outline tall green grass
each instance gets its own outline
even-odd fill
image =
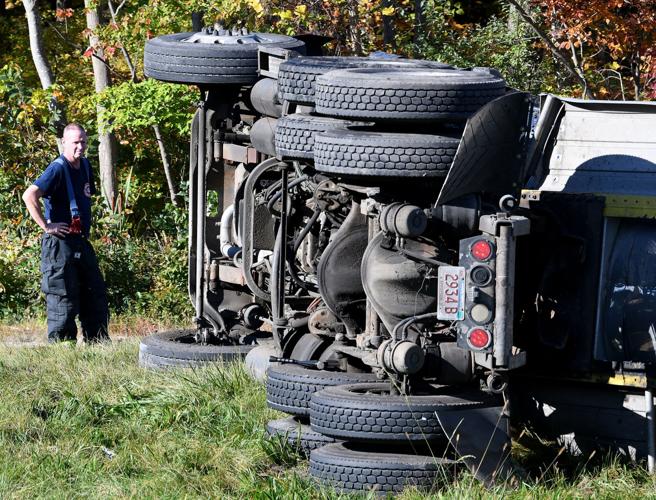
[[[314,491],[309,483],[294,472],[277,466],[276,462],[294,463],[291,449],[274,453],[264,439],[264,424],[276,415],[265,407],[263,388],[247,376],[239,364],[178,373],[154,373],[136,367],[137,343],[132,341],[107,346],[83,347],[60,345],[28,349],[0,348],[0,498],[71,497],[267,497],[269,492],[275,497],[280,489],[304,496]]]
[[[268,441],[263,433],[266,421],[281,416],[266,408],[264,387],[247,376],[240,363],[167,373],[146,371],[137,366],[138,341],[132,340],[105,346],[77,346],[57,345],[34,348],[0,348],[0,498],[129,498],[339,498],[337,493],[317,488],[306,476],[307,463],[280,440]],[[439,498],[580,498],[592,496],[601,498],[656,497],[655,483],[642,470],[612,460],[598,465],[578,461],[564,467],[550,458],[535,466],[531,459],[524,459],[534,470],[525,484],[515,489],[499,487],[489,492],[465,474],[433,494]],[[402,496],[406,498],[425,498],[423,494],[410,490]]]

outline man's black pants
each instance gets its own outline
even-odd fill
[[[52,342],[77,339],[77,330],[75,319],[79,314],[84,340],[90,342],[108,340],[108,323],[109,315],[105,284],[93,248],[86,238],[79,235],[68,235],[64,240],[53,235],[45,234],[42,240],[41,270],[42,274],[41,289],[46,294],[48,325],[48,340]]]

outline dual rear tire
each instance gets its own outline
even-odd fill
[[[268,406],[272,408],[295,416],[306,417],[310,416],[310,401],[313,394],[327,387],[360,382],[372,382],[376,380],[376,375],[369,373],[334,372],[323,370],[315,370],[292,364],[271,365],[268,371],[266,389]]]
[[[359,58],[318,58],[302,57],[283,62],[279,75],[279,98],[289,101],[314,106],[314,112],[309,114],[293,114],[280,118],[276,130],[276,153],[279,158],[312,162],[317,171],[335,175],[374,178],[444,178],[453,162],[460,140],[462,123],[485,104],[505,93],[505,82],[495,71],[485,68],[461,70],[429,61],[393,60],[383,61]]]
[[[423,490],[432,489],[452,476],[456,464],[445,456],[446,440],[439,421],[439,411],[448,409],[454,406],[474,408],[483,404],[475,391],[468,397],[452,394],[449,388],[439,387],[424,395],[408,397],[390,394],[390,382],[376,382],[374,374],[319,371],[295,365],[282,365],[270,366],[267,383],[267,403],[272,408],[290,413],[295,416],[269,422],[267,429],[268,435],[279,436],[310,457],[310,475],[320,482],[347,493],[374,491],[380,493],[395,493],[410,485]],[[305,424],[309,415],[310,425]]]

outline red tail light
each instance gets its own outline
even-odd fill
[[[479,350],[487,348],[491,342],[491,336],[489,332],[481,328],[474,328],[468,332],[467,338],[468,342],[472,348]]]
[[[470,248],[471,254],[476,260],[481,261],[487,261],[491,257],[493,250],[491,245],[488,241],[480,239],[473,243]]]

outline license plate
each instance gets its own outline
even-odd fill
[[[440,320],[459,321],[464,319],[465,283],[465,268],[458,266],[440,266],[438,269],[438,305],[437,318]]]

